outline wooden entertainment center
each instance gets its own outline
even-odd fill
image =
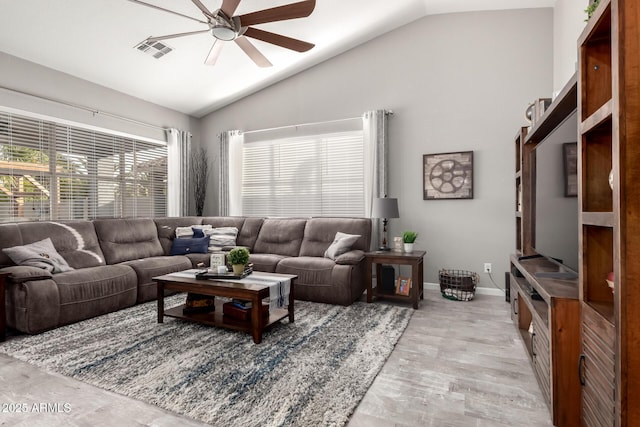
[[[543,395],[548,402],[554,425],[615,426],[635,426],[640,425],[640,339],[640,186],[640,10],[635,0],[602,0],[579,38],[579,70],[531,129],[521,128],[516,136],[516,253],[511,258],[510,283],[512,318],[522,337]],[[579,277],[572,279],[561,264],[535,253],[536,211],[535,207],[536,175],[535,148],[577,110],[578,178]],[[614,292],[606,284],[609,272],[613,272]]]

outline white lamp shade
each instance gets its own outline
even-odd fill
[[[373,218],[399,218],[399,213],[397,199],[395,198],[377,198],[373,200],[372,215]]]

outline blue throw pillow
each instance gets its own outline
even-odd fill
[[[193,233],[193,238],[201,238],[205,236],[203,229],[199,228],[192,227]]]
[[[209,244],[210,237],[208,236],[198,238],[179,238],[174,239],[171,250],[170,255],[183,255],[191,253],[207,253]]]

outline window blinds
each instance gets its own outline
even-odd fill
[[[363,134],[362,130],[352,131],[271,140],[244,144],[242,160],[242,213],[247,216],[364,216],[364,191]]]
[[[166,145],[18,115],[11,113],[0,112],[0,221],[59,219],[87,219],[106,217],[163,216],[166,212],[166,196],[167,162]]]

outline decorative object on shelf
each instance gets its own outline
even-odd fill
[[[399,276],[396,281],[396,289],[395,291],[397,295],[409,296],[410,295],[411,283],[411,278]]]
[[[473,199],[473,151],[467,151],[465,152],[460,152],[433,154],[423,155],[423,200],[450,199]]]
[[[191,152],[190,166],[191,184],[194,197],[197,216],[202,216],[206,194],[206,188],[209,177],[209,164],[207,150],[205,147],[201,147]]]
[[[614,188],[614,174],[613,169],[611,169],[608,176],[608,182],[611,189],[612,191]]]
[[[534,101],[529,105],[525,111],[525,119],[530,122],[532,128],[538,122],[546,110],[550,105],[553,99],[549,98],[539,98]]]
[[[588,22],[591,17],[592,17],[600,2],[600,0],[591,0],[589,5],[585,10],[585,11],[587,13],[587,17],[584,22]]]
[[[234,274],[238,275],[242,274],[244,270],[244,266],[248,263],[250,254],[248,249],[244,247],[238,247],[233,249],[228,253],[227,257],[228,261],[232,266]]]
[[[461,301],[469,301],[474,298],[476,286],[480,279],[479,275],[474,272],[464,270],[448,269],[441,269],[439,272],[440,287],[442,296],[447,299]]]
[[[393,238],[393,249],[391,249],[395,252],[402,252],[403,250],[403,238],[400,236]]]
[[[418,235],[418,233],[413,231],[404,231],[402,237],[404,245],[404,252],[408,253],[413,252],[415,240],[417,239]]]
[[[517,191],[517,206],[516,208],[517,212],[522,212],[522,205],[523,197],[522,188],[522,184],[518,184]]]
[[[610,289],[613,294],[615,292],[614,279],[614,274],[613,272],[609,272],[607,275],[607,277],[606,282]]]
[[[578,193],[577,157],[577,142],[563,143],[563,152],[564,180],[565,186],[564,193],[565,197],[577,197]]]
[[[399,218],[399,213],[397,199],[395,198],[387,198],[385,194],[385,198],[377,198],[373,200],[372,213],[373,218],[383,218],[383,238],[382,245],[377,249],[383,251],[389,251],[390,249],[387,245],[387,227],[389,218]]]

